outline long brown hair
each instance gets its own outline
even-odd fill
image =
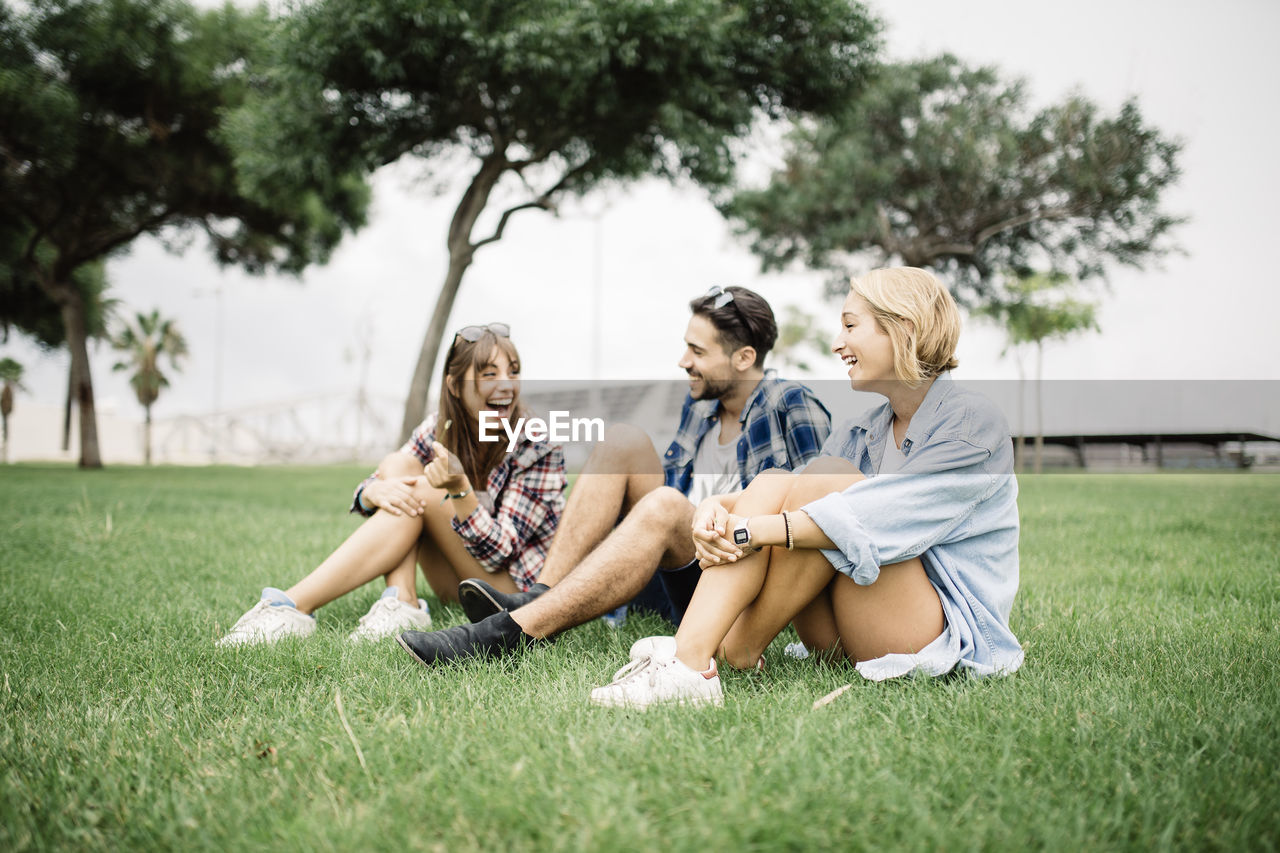
[[[446,357],[441,385],[436,431],[437,440],[458,458],[473,488],[479,490],[485,489],[489,473],[499,464],[507,446],[506,434],[501,432],[501,441],[480,443],[478,418],[466,410],[461,396],[468,370],[474,369],[473,383],[477,384],[483,368],[493,364],[496,353],[500,350],[506,355],[513,367],[519,365],[518,351],[508,337],[500,337],[486,328],[474,343],[456,335]],[[512,417],[521,417],[525,409],[516,389],[512,406]]]

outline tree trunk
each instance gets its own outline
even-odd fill
[[[74,362],[68,365],[68,379],[63,421],[62,445],[61,449],[65,452],[70,449],[71,419],[73,406],[74,392],[76,385]]]
[[[79,409],[80,451],[79,467],[89,469],[98,469],[102,467],[96,424],[96,414],[87,348],[87,330],[83,297],[74,286],[68,285],[58,288],[68,348],[71,355],[71,371],[73,382],[73,397]]]
[[[1019,377],[1018,384],[1018,433],[1015,448],[1015,473],[1022,473],[1025,469],[1026,435],[1025,391],[1026,387],[1025,366],[1020,352],[1016,356]]]
[[[1042,377],[1043,351],[1043,344],[1037,340],[1036,381],[1036,423],[1037,427],[1034,457],[1034,473],[1038,474],[1042,473],[1042,462],[1044,439]]]
[[[438,296],[435,308],[420,350],[402,420],[400,442],[407,441],[414,430],[424,418],[427,410],[429,389],[437,355],[463,276],[471,261],[469,256],[455,261],[451,250],[451,259],[446,277]]]
[[[13,400],[14,394],[12,386],[6,381],[0,391],[0,420],[2,420],[2,450],[0,450],[0,463],[8,464],[9,456],[8,450],[9,440],[8,419],[13,409]]]
[[[507,166],[505,156],[499,151],[485,159],[462,198],[451,221],[448,240],[449,267],[421,347],[405,406],[400,434],[400,442],[407,441],[415,427],[424,419],[427,410],[428,394],[436,359],[463,276],[472,261],[474,252],[471,236],[475,223],[486,204],[493,188]]]
[[[151,406],[149,405],[144,407],[145,414],[144,429],[144,463],[149,467],[152,463],[152,423]]]

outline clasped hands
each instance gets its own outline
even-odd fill
[[[362,496],[366,504],[386,510],[391,515],[417,517],[425,511],[426,503],[415,491],[415,487],[424,480],[431,487],[453,493],[470,491],[470,484],[459,460],[436,440],[432,443],[433,457],[425,467],[423,475],[396,477],[376,480],[364,489]]]
[[[703,569],[735,562],[745,556],[746,552],[732,541],[732,529],[745,522],[746,518],[732,514],[716,498],[709,498],[701,503],[695,511],[692,526],[692,536],[696,557]]]

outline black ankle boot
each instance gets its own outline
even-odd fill
[[[426,667],[468,657],[497,657],[520,650],[525,646],[538,640],[525,634],[517,623],[505,612],[500,612],[477,623],[460,625],[443,630],[427,632],[411,631],[402,633],[397,639],[401,646]]]
[[[502,593],[481,579],[471,578],[461,582],[458,588],[459,601],[469,620],[475,624],[500,612],[514,610],[534,600],[550,588],[542,583],[535,583],[528,591],[520,593]]]

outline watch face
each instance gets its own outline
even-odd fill
[[[749,531],[744,525],[743,527],[735,528],[733,532],[735,545],[736,544],[740,546],[747,545],[749,541]]]

